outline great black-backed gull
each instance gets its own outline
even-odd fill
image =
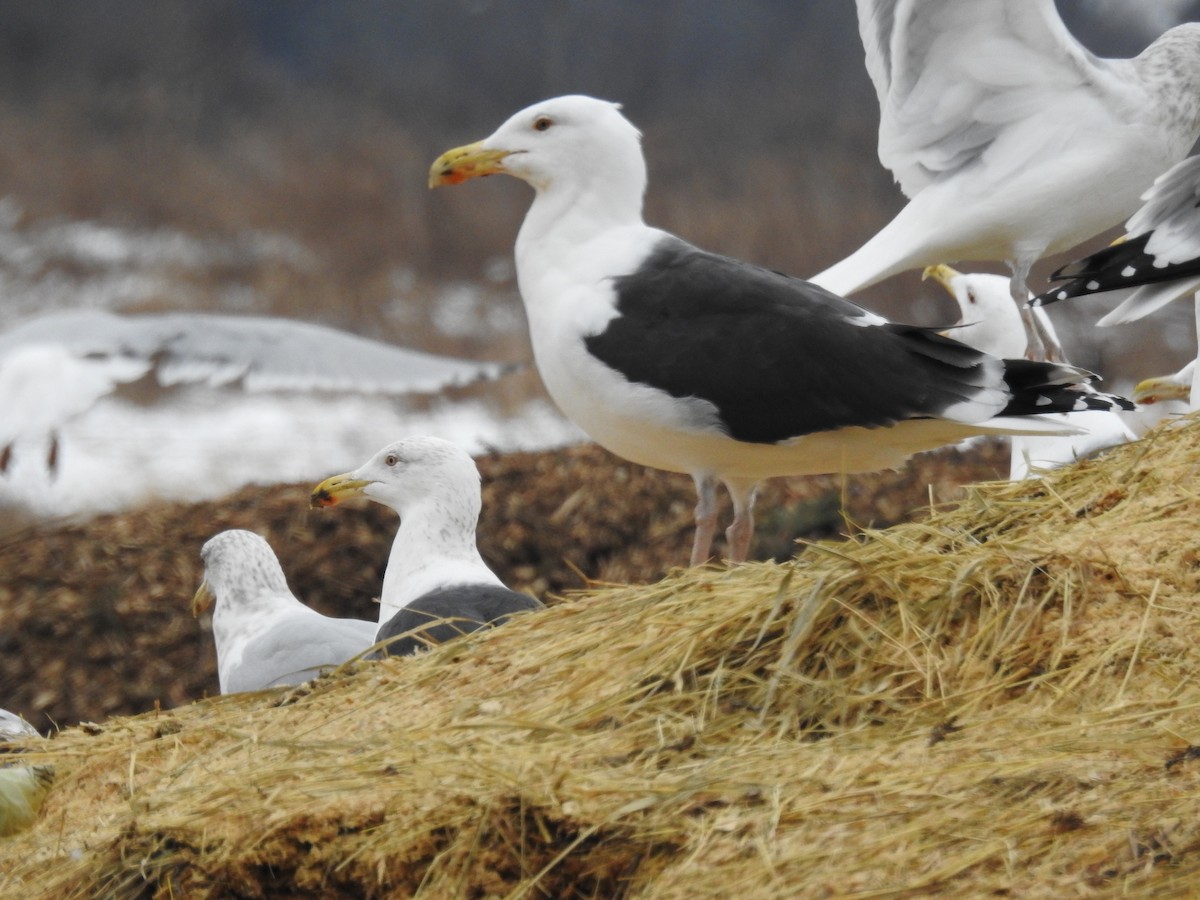
[[[867,67],[880,102],[879,156],[910,201],[895,218],[861,248],[811,280],[839,294],[851,293],[900,272],[950,260],[1006,260],[1012,269],[1010,295],[1024,313],[1027,275],[1033,263],[1044,255],[1070,247],[1122,221],[1136,208],[1138,197],[1158,175],[1187,155],[1200,133],[1200,24],[1187,23],[1168,30],[1134,59],[1097,59],[1068,32],[1051,0],[857,0],[858,14]],[[1038,335],[1026,318],[1031,353],[1036,359]]]
[[[313,489],[312,506],[329,507],[348,497],[362,495],[398,512],[401,521],[388,560],[381,593],[378,642],[385,643],[384,651],[392,655],[408,655],[425,646],[506,621],[513,613],[541,609],[543,604],[525,594],[509,590],[483,561],[476,544],[476,528],[481,510],[480,474],[472,458],[455,444],[435,437],[425,436],[405,439],[386,446],[355,471],[328,478]]]
[[[391,345],[313,323],[278,318],[188,313],[122,315],[100,310],[80,310],[39,316],[0,334],[0,407],[6,412],[0,420],[0,473],[8,470],[19,442],[41,447],[52,475],[56,469],[59,427],[123,385],[151,380],[159,389],[191,384],[213,387],[237,386],[249,393],[290,391],[352,393],[365,395],[426,393],[502,374],[509,366],[440,356]]]
[[[31,825],[36,819],[55,777],[54,767],[46,765],[23,765],[18,763],[19,754],[9,754],[7,744],[33,737],[40,737],[39,733],[20,716],[0,708],[0,837],[11,835]]]
[[[1184,160],[1160,176],[1142,198],[1144,203],[1126,223],[1126,235],[1113,245],[1055,271],[1050,280],[1064,282],[1036,297],[1034,304],[1045,304],[1074,297],[1118,291],[1127,294],[1119,305],[1096,323],[1102,327],[1137,321],[1178,298],[1193,294],[1197,332],[1200,337],[1200,162],[1200,155]],[[1194,366],[1184,370],[1192,377],[1188,407],[1200,409],[1200,382]]]
[[[374,643],[376,624],[363,620],[324,616],[302,603],[292,594],[275,553],[263,537],[245,530],[226,530],[207,540],[201,551],[205,577],[192,602],[193,616],[212,609],[212,629],[216,646],[220,691],[227,694],[302,683],[355,657]]]
[[[869,471],[894,466],[916,452],[978,434],[1058,431],[1062,424],[1020,416],[1113,405],[1110,400],[1070,389],[1090,377],[1076,368],[989,357],[929,329],[892,323],[808,282],[698,249],[641,221],[646,172],[638,132],[612,103],[577,95],[540,102],[516,114],[484,141],[446,152],[431,167],[430,185],[453,184],[478,176],[504,172],[529,182],[536,194],[516,241],[516,266],[537,365],[548,392],[566,415],[603,446],[632,462],[692,475],[699,493],[692,564],[708,559],[716,523],[716,483],[726,484],[736,512],[728,533],[730,560],[746,559],[753,534],[752,503],[758,481],[774,475]]]
[[[940,284],[956,301],[960,310],[960,323],[949,333],[955,338],[991,355],[1022,355],[1027,340],[1022,318],[1011,298],[1009,280],[1001,276],[987,273],[962,273],[945,264],[926,268],[923,276]],[[1082,412],[1056,414],[1065,422],[1082,429],[1082,433],[1066,435],[1015,436],[1011,438],[1010,480],[1021,480],[1041,470],[1054,469],[1094,455],[1105,449],[1135,440],[1137,436],[1122,411],[1114,410],[1091,410]],[[1057,338],[1054,327],[1043,309],[1035,307],[1032,311],[1040,331]]]

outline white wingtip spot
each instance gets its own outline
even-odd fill
[[[1100,284],[1097,280],[1092,280],[1087,283],[1086,287],[1090,291],[1095,291],[1100,288]]]
[[[1123,269],[1121,273],[1123,277],[1127,278],[1131,277],[1135,275],[1137,271],[1136,267],[1130,265]]]
[[[863,309],[863,314],[845,317],[845,321],[850,324],[860,327],[865,327],[883,325],[888,324],[888,320],[885,318],[869,311]]]

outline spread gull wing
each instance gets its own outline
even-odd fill
[[[866,65],[877,91],[881,109],[878,156],[892,173],[910,198],[936,179],[985,159],[998,180],[1052,148],[1065,120],[1085,129],[1111,119],[1113,105],[1136,104],[1129,81],[1116,70],[1129,65],[1125,60],[1098,60],[1071,36],[1050,0],[857,0],[860,30],[866,53]]]
[[[201,383],[217,386],[238,381],[247,391],[307,390],[342,391],[366,394],[424,392],[498,375],[506,369],[503,365],[433,355],[388,344],[316,324],[289,319],[184,313],[138,316],[123,316],[91,310],[50,315],[29,321],[0,336],[0,358],[26,343],[57,344],[78,358],[152,361],[160,384]]]

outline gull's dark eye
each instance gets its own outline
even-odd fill
[[[385,457],[385,464],[389,467],[393,467],[397,465],[399,461],[398,455],[394,454],[390,454]]]
[[[533,126],[534,130],[541,132],[548,130],[553,125],[553,120],[548,116],[543,115],[534,120]]]
[[[976,294],[972,291],[968,291],[967,296],[968,302],[972,304],[977,304]]]

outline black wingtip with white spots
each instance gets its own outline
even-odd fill
[[[1194,259],[1168,264],[1145,251],[1152,234],[1146,233],[1105,248],[1089,256],[1063,266],[1050,276],[1050,282],[1064,282],[1031,299],[1030,306],[1042,306],[1062,300],[1099,293],[1136,287],[1142,285],[1171,281],[1200,274],[1200,260]]]
[[[1094,390],[1088,385],[1100,380],[1098,375],[1076,367],[1025,360],[1005,359],[1005,381],[1012,396],[1002,415],[1021,415],[1097,411],[1134,410],[1136,405],[1126,398]]]

